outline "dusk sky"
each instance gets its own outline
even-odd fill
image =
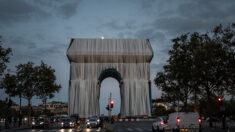
[[[11,47],[13,52],[8,68],[14,72],[16,64],[25,63],[31,61],[38,65],[42,59],[47,64],[53,67],[56,71],[57,83],[62,85],[61,91],[51,100],[67,102],[68,98],[69,74],[69,62],[67,58],[66,53],[71,38],[101,38],[102,36],[105,38],[149,38],[154,52],[154,57],[151,63],[151,76],[152,82],[157,72],[162,71],[162,68],[168,58],[168,51],[172,45],[171,39],[172,39],[184,33],[193,32],[199,32],[203,33],[211,30],[217,25],[222,24],[226,25],[235,22],[235,0],[0,0],[0,35],[2,38],[4,48]],[[112,78],[107,78],[102,83],[101,100],[106,103],[101,103],[102,108],[106,107],[109,92],[112,91],[117,103],[114,112],[119,112],[120,105],[118,106],[120,95],[118,82]],[[152,98],[160,98],[161,93],[153,84],[152,89]],[[34,98],[32,103],[35,105],[41,103],[41,100]],[[2,89],[0,92],[2,101],[6,96]],[[18,97],[13,100],[19,102]],[[24,104],[26,104],[26,100],[23,100]],[[106,110],[100,110],[104,112]]]

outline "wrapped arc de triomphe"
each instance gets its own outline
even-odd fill
[[[78,114],[82,118],[87,118],[93,116],[97,116],[100,114],[99,101],[101,84],[102,80],[108,77],[114,77],[118,81],[120,85],[121,105],[120,112],[122,117],[131,116],[135,116],[146,115],[151,116],[151,92],[150,69],[150,63],[152,59],[153,55],[153,51],[151,47],[150,43],[148,39],[71,39],[69,47],[67,51],[67,56],[70,62],[70,79],[69,88],[68,111],[68,115]]]

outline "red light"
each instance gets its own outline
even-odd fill
[[[114,105],[114,101],[112,99],[110,102],[110,106],[112,109]]]
[[[164,122],[163,121],[159,124],[164,125]]]
[[[180,123],[180,117],[177,117],[177,123]]]
[[[111,99],[110,104],[114,104],[114,101],[112,100]]]
[[[198,121],[200,125],[202,123],[202,119],[200,118],[198,118]]]
[[[217,100],[220,102],[222,102],[222,98],[220,96]]]

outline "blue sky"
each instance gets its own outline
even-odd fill
[[[151,64],[151,79],[153,80],[157,72],[161,71],[163,66],[168,58],[168,51],[172,45],[170,40],[184,33],[193,32],[204,32],[212,30],[213,27],[219,24],[227,24],[235,22],[235,0],[196,0],[192,1],[186,0],[182,0],[178,1],[174,0],[68,0],[0,0],[0,35],[2,36],[3,46],[12,48],[13,54],[8,67],[13,71],[16,64],[32,61],[37,65],[42,60],[53,67],[56,71],[57,82],[62,85],[62,90],[51,100],[62,101],[68,101],[69,62],[66,56],[66,52],[71,38],[100,38],[102,35],[105,38],[149,38],[154,51],[154,57]],[[107,94],[109,89],[114,90],[119,89],[116,80],[109,78],[102,83],[102,89],[107,89],[100,92],[103,96]],[[160,98],[161,93],[153,84],[152,89],[153,98]],[[42,102],[34,97],[33,104],[36,105]],[[6,96],[2,90],[0,92],[1,96],[0,99],[4,99]],[[118,97],[121,94],[116,92]],[[18,102],[17,98],[13,99]],[[25,99],[23,104],[26,104]]]

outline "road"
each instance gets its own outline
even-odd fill
[[[151,129],[152,121],[146,121],[144,122],[116,122],[114,125],[114,131],[117,132],[149,132],[153,131]],[[90,129],[91,128],[75,129],[76,128],[70,129],[62,129],[58,127],[52,127],[49,129],[29,129],[17,130],[17,132],[105,132],[105,129],[94,128]]]
[[[114,128],[115,132],[152,132],[152,131],[151,127],[153,122],[151,121],[146,121],[142,122],[117,122],[114,124]]]
[[[152,122],[153,121],[145,121],[141,122],[116,122],[114,125],[114,132],[152,132],[151,128]],[[105,129],[92,128],[92,129],[87,128],[79,129],[74,129],[76,128],[70,129],[62,129],[58,127],[52,127],[49,129],[25,129],[14,131],[15,132],[105,132]],[[201,131],[204,132],[228,132],[222,129],[210,128],[205,128]],[[235,126],[234,126],[230,128],[230,132],[235,132]],[[7,131],[11,132],[8,130],[7,130]]]
[[[57,128],[59,129],[53,128],[55,129],[29,129],[19,130],[16,132],[99,132],[97,131],[101,132],[105,132],[105,130],[99,130],[94,128],[92,129],[85,129],[81,130],[72,128],[74,129],[61,129]]]

